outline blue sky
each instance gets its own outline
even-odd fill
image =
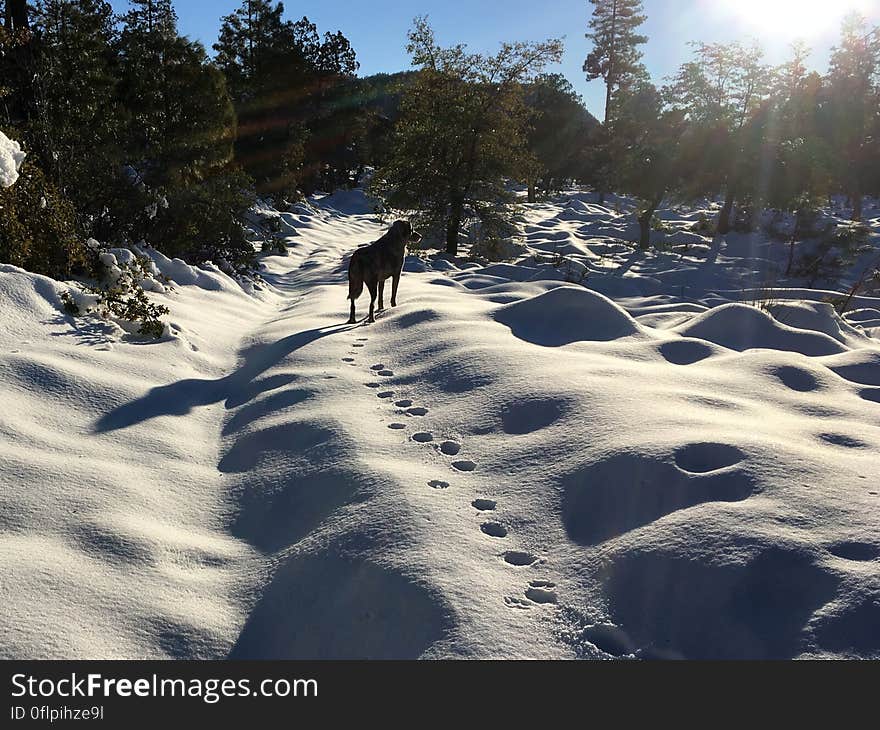
[[[565,36],[566,48],[564,62],[554,70],[563,73],[583,96],[589,109],[598,117],[602,115],[604,96],[600,81],[587,83],[580,68],[590,46],[584,36],[592,6],[585,0],[374,0],[299,0],[285,3],[286,15],[295,19],[305,15],[318,25],[319,32],[340,30],[351,40],[361,64],[361,73],[392,72],[410,67],[405,49],[406,33],[416,15],[428,15],[442,44],[467,43],[474,51],[492,51],[501,40],[534,40]],[[803,37],[814,47],[813,66],[824,72],[830,47],[835,42],[841,14],[855,6],[880,24],[880,2],[876,0],[644,0],[648,21],[643,27],[650,40],[644,48],[645,61],[655,81],[661,82],[689,56],[688,41],[699,40],[708,42],[758,38],[766,48],[769,60],[774,63],[784,60],[788,46],[796,37]],[[240,0],[175,0],[182,33],[210,45],[215,41],[221,17],[240,5]],[[126,0],[113,0],[113,6],[122,11],[127,5]]]

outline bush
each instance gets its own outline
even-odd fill
[[[89,313],[95,313],[106,318],[112,317],[138,326],[137,335],[157,339],[165,334],[165,325],[160,319],[170,311],[167,307],[153,303],[148,299],[141,283],[152,278],[152,263],[147,257],[135,257],[127,263],[115,263],[115,257],[110,256],[110,265],[103,263],[107,255],[94,251],[96,267],[103,270],[102,281],[98,286],[86,286],[86,293],[75,298],[69,291],[62,294],[61,298],[66,312],[74,316]]]
[[[245,213],[255,200],[248,191],[249,181],[243,174],[233,170],[187,186],[175,187],[166,194],[167,204],[159,205],[146,237],[156,248],[171,257],[179,257],[194,265],[210,261],[222,266],[226,265],[236,273],[250,273],[255,267],[255,253],[253,245],[248,241],[243,223]]]
[[[66,279],[85,270],[88,258],[87,249],[76,234],[76,219],[73,207],[49,181],[38,167],[25,159],[18,182],[8,188],[0,188],[0,261],[60,280]]]

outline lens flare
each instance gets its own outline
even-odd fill
[[[832,2],[825,0],[722,0],[718,4],[723,11],[738,17],[753,27],[757,34],[767,36],[797,37],[807,39],[836,31],[840,23],[848,13],[857,12],[870,16],[877,11],[877,0],[836,0]]]

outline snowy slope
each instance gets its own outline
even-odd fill
[[[71,320],[59,311],[56,283],[6,267],[0,274],[3,416],[0,420],[0,578],[7,606],[0,619],[0,654],[5,657],[340,658],[346,657],[603,658],[621,656],[706,658],[844,656],[880,658],[880,339],[880,299],[859,297],[847,322],[801,282],[778,282],[763,309],[753,305],[769,262],[787,254],[741,236],[714,242],[683,229],[667,236],[687,248],[643,255],[624,244],[632,222],[579,193],[527,209],[523,256],[514,262],[487,265],[438,257],[409,257],[397,306],[372,325],[346,325],[345,256],[383,231],[357,191],[280,214],[291,235],[290,255],[265,258],[265,288],[253,297],[217,271],[209,285],[186,284],[154,297],[171,308],[172,336],[157,344],[136,343],[97,321]]]

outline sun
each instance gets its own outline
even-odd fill
[[[778,36],[807,39],[821,35],[836,32],[842,19],[850,12],[861,12],[868,15],[876,6],[877,0],[719,0],[726,11],[733,14],[752,27],[761,36]]]

